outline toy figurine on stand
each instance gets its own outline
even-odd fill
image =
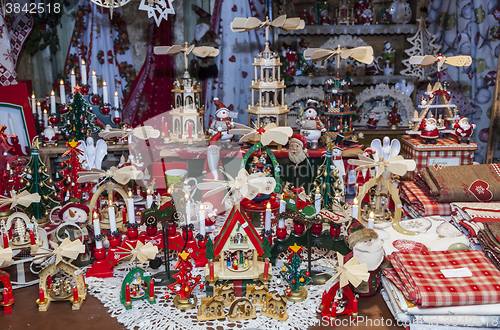
[[[390,126],[391,129],[397,129],[402,120],[400,114],[399,116],[398,110],[396,106],[394,106],[391,111],[392,112],[388,113],[387,117],[391,125]]]
[[[215,113],[216,117],[210,126],[208,132],[213,136],[220,132],[222,134],[220,138],[221,142],[226,142],[230,140],[234,136],[228,132],[234,128],[234,124],[230,116],[230,112],[226,106],[216,98],[214,98],[214,104],[216,105],[217,109]]]
[[[338,267],[337,265],[334,271],[326,273],[335,272],[335,275],[326,282],[329,283],[339,278],[339,280],[328,290],[323,292],[321,304],[319,308],[322,318],[331,321],[331,325],[335,324],[335,317],[346,314],[354,318],[358,317],[358,299],[353,293],[349,283],[355,288],[359,286],[364,281],[368,281],[369,277],[368,268],[366,264],[361,264],[355,255],[348,261],[344,263],[344,256],[337,252]]]
[[[358,286],[354,288],[354,291],[362,297],[366,297],[375,295],[380,285],[381,279],[381,274],[380,267],[384,259],[383,242],[380,240],[376,230],[365,228],[351,233],[348,238],[349,246],[353,251],[345,257],[345,261],[347,261],[354,256],[363,264],[367,264],[368,270],[370,275],[368,281],[364,281]]]
[[[435,144],[437,143],[437,139],[439,136],[439,132],[437,120],[432,116],[428,118],[424,118],[421,120],[419,129],[421,130],[420,135],[422,142],[425,143]]]
[[[3,287],[3,291],[0,291],[0,307],[3,307],[3,311],[4,315],[12,314],[12,306],[15,302],[12,285],[10,279],[9,273],[0,270],[0,283]],[[8,247],[0,248],[0,268],[5,267],[12,264],[12,248]]]
[[[326,131],[325,125],[323,123],[318,117],[318,102],[314,100],[308,100],[307,105],[302,116],[298,122],[300,126],[300,134],[306,137],[307,142],[310,144],[310,149],[314,150],[318,149],[318,142],[322,134],[322,133]]]
[[[71,241],[66,238],[60,245],[56,243],[52,243],[54,250],[40,248],[38,252],[33,254],[35,259],[42,259],[46,260],[41,264],[45,267],[39,273],[39,299],[36,301],[39,307],[39,311],[47,311],[49,306],[52,301],[64,301],[69,300],[72,304],[72,310],[79,310],[85,299],[86,299],[87,291],[82,271],[77,267],[70,263],[70,261],[76,259],[80,253],[84,253],[85,249],[80,240]],[[53,259],[53,263],[45,264]],[[64,260],[63,257],[68,258],[69,261]]]
[[[179,259],[174,268],[179,270],[179,272],[172,276],[177,279],[177,281],[168,285],[169,290],[176,294],[174,300],[174,304],[177,309],[186,310],[194,308],[197,304],[197,297],[191,293],[197,286],[201,279],[200,275],[193,277],[191,274],[193,267],[189,260],[190,256],[188,252],[184,251],[179,254]]]
[[[286,297],[289,301],[296,302],[300,302],[304,301],[307,297],[307,290],[303,287],[308,284],[312,280],[309,273],[306,269],[300,270],[300,263],[302,260],[300,253],[302,250],[302,246],[298,246],[296,243],[288,248],[292,253],[288,258],[288,262],[287,265],[282,267],[282,271],[280,273],[287,283],[289,287],[286,290]]]
[[[475,124],[471,124],[469,123],[467,118],[465,117],[461,117],[460,120],[457,120],[454,126],[455,131],[455,135],[459,143],[465,143],[469,144],[470,140],[470,136],[471,136],[476,126]]]
[[[368,120],[366,124],[368,128],[374,129],[377,128],[377,124],[380,119],[380,114],[376,112],[371,112],[369,115]]]
[[[150,304],[155,304],[154,284],[154,280],[145,274],[144,270],[137,267],[137,260],[140,264],[144,264],[148,260],[154,258],[158,252],[158,248],[149,242],[145,245],[141,242],[139,240],[134,248],[132,245],[128,244],[128,248],[124,248],[120,247],[121,252],[117,254],[121,254],[125,257],[131,256],[129,263],[135,262],[135,266],[126,276],[122,283],[120,301],[125,305],[126,309],[132,309],[132,301],[140,300],[147,298]]]
[[[355,7],[356,20],[358,25],[369,25],[372,23],[374,15],[374,9],[371,0],[360,0],[356,2]]]

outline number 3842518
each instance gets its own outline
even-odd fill
[[[6,2],[4,9],[6,14],[17,14],[22,13],[37,14],[48,13],[46,14],[54,13],[58,14],[61,10],[61,3],[53,3],[49,2],[45,3],[26,3],[22,4],[17,2]]]

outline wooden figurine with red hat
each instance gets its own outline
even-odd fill
[[[432,116],[431,117],[422,119],[419,129],[421,130],[420,134],[421,138],[422,143],[428,143],[433,144],[437,143],[438,134],[439,132],[437,120]]]
[[[319,105],[317,101],[311,99],[307,101],[307,105],[302,116],[299,120],[300,130],[300,134],[306,137],[307,142],[310,142],[310,150],[316,150],[318,147],[318,142],[321,136],[322,132],[327,131],[322,121],[318,117],[318,109]]]
[[[217,109],[215,113],[216,117],[215,120],[211,123],[208,132],[213,136],[219,132],[221,133],[221,141],[226,142],[230,140],[234,136],[228,133],[230,129],[234,128],[234,124],[230,116],[230,112],[226,106],[216,98],[214,98],[214,104],[216,105]]]
[[[4,316],[12,313],[12,306],[15,302],[12,285],[9,273],[0,270],[0,283],[3,287],[3,290],[0,291],[0,307],[3,307]],[[12,248],[6,247],[4,242],[4,248],[0,248],[0,267],[4,267],[8,266],[12,264]]]
[[[469,144],[470,140],[470,136],[471,136],[476,126],[475,124],[471,124],[469,123],[467,118],[465,117],[461,117],[460,120],[457,120],[454,126],[455,131],[454,133],[457,139],[457,142],[461,143],[465,143]]]
[[[307,147],[307,142],[306,138],[302,135],[298,134],[293,134],[289,142],[289,147],[288,158],[294,163],[298,166],[300,164],[305,160],[307,160],[307,152],[306,145]]]

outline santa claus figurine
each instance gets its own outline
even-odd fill
[[[299,134],[293,134],[289,142],[289,149],[288,156],[291,161],[297,165],[295,166],[297,166],[305,160],[307,155],[307,148],[306,150],[307,141],[305,137]]]
[[[307,106],[302,117],[298,122],[300,126],[300,134],[306,137],[306,141],[310,143],[310,149],[314,150],[318,149],[318,141],[321,136],[322,132],[325,132],[326,130],[324,125],[318,117],[317,106],[318,106],[318,102],[314,100],[307,100]]]
[[[470,140],[470,136],[471,136],[476,126],[475,124],[471,124],[469,123],[467,118],[465,117],[461,117],[460,120],[457,120],[454,126],[455,131],[454,133],[457,139],[457,142],[461,143],[465,143],[469,144]]]
[[[377,124],[380,119],[380,114],[375,112],[371,112],[369,115],[368,119],[367,124],[366,124],[368,128],[376,128],[377,126]]]
[[[229,141],[234,135],[227,133],[231,129],[235,127],[229,115],[230,112],[226,106],[222,102],[218,101],[218,98],[214,98],[214,103],[217,108],[215,113],[216,117],[214,121],[211,123],[208,131],[212,136],[220,132],[222,135],[220,140],[223,142]]]
[[[347,255],[344,260],[344,264],[346,262],[354,256],[358,259],[361,264],[367,264],[369,273],[370,275],[368,281],[364,281],[357,287],[353,290],[362,297],[367,297],[375,295],[380,285],[381,277],[380,267],[384,260],[383,242],[380,240],[376,231],[372,229],[365,228],[351,233],[348,238],[349,247],[353,251]]]
[[[420,129],[421,130],[420,134],[422,142],[425,143],[430,143],[434,144],[437,143],[438,134],[439,132],[437,122],[435,118],[433,117],[429,117],[431,118],[423,118],[420,124],[419,130]]]
[[[215,225],[217,217],[217,211],[219,211],[215,208],[214,210],[214,207],[211,202],[207,201],[202,203],[204,207],[205,213],[205,217],[206,233],[212,233],[215,228],[214,224]]]

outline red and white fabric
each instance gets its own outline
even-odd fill
[[[400,185],[400,196],[418,215],[422,217],[436,215],[445,216],[449,216],[451,213],[451,207],[449,203],[439,203],[431,200],[424,192],[421,188],[417,186],[414,182],[410,181],[402,181]]]
[[[403,293],[406,298],[421,308],[436,307],[493,304],[500,302],[500,272],[485,256],[483,251],[471,250],[467,251],[438,251],[408,252],[395,252],[388,257],[394,268],[384,270],[384,275],[394,283]],[[466,268],[472,273],[472,277],[456,277],[446,278],[441,270]]]
[[[5,17],[1,7],[0,9],[0,86],[4,86],[13,85],[18,83],[16,70],[17,59],[22,48],[32,29],[34,21],[32,15],[21,10],[18,14],[10,13]],[[21,8],[30,1],[25,0],[18,0],[13,3],[19,3]]]

